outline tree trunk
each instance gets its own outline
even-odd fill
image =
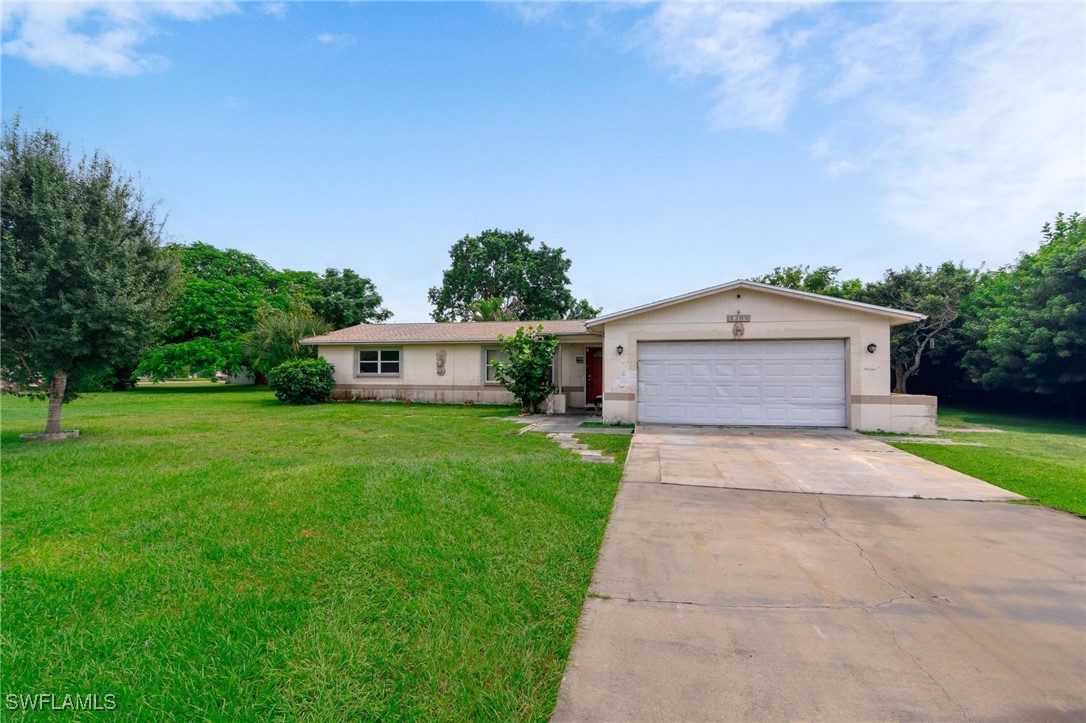
[[[61,432],[62,405],[68,378],[67,372],[63,370],[56,370],[50,382],[48,393],[49,404],[45,434],[56,434]]]
[[[903,363],[898,362],[894,362],[895,387],[893,392],[900,394],[907,394],[907,380],[910,374]]]

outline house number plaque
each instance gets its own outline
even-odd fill
[[[751,314],[730,314],[726,316],[728,322],[751,322]]]

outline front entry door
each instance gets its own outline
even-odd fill
[[[585,404],[588,406],[595,405],[596,397],[602,394],[603,384],[603,372],[602,347],[586,347],[586,393]]]

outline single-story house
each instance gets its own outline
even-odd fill
[[[592,407],[601,400],[604,421],[691,425],[788,426],[840,427],[918,434],[935,434],[936,398],[928,396],[891,394],[890,327],[920,321],[921,314],[739,280],[583,321],[363,324],[303,340],[335,367],[336,399],[398,399],[425,402],[513,403],[513,397],[495,378],[492,361],[501,357],[498,335],[513,335],[519,326],[540,324],[560,339],[554,367],[556,411]]]

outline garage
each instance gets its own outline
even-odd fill
[[[643,341],[639,344],[637,375],[638,383],[637,422],[672,424],[844,427],[848,425],[846,401],[846,345],[843,339],[817,339],[813,340]]]
[[[585,322],[587,330],[604,338],[600,348],[603,359],[602,414],[605,422],[738,426],[839,427],[907,434],[936,434],[937,401],[933,396],[892,394],[891,328],[923,320],[923,314],[743,280],[738,280],[605,315]]]

